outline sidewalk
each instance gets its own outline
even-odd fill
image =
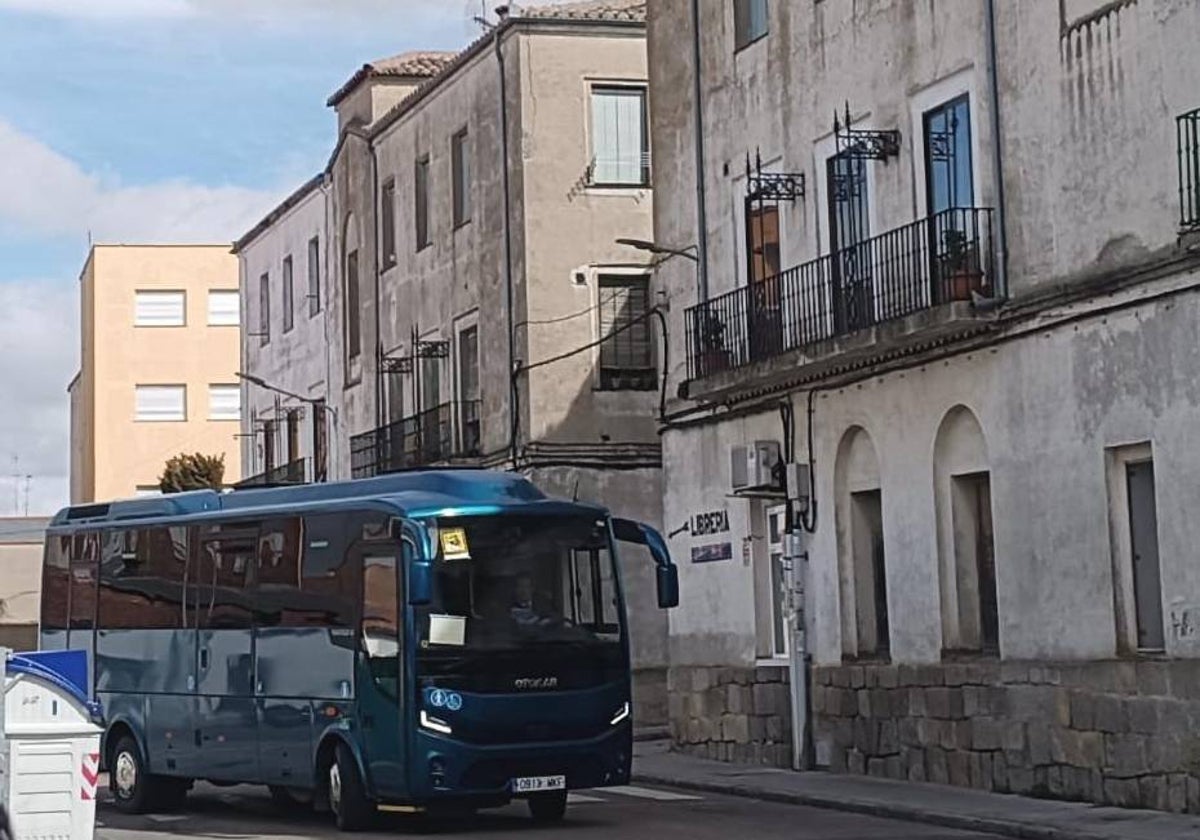
[[[792,804],[801,804],[1036,840],[1176,840],[1200,838],[1200,817],[1036,799],[947,786],[816,772],[803,772],[735,765],[695,758],[669,752],[664,741],[635,744],[634,781]]]

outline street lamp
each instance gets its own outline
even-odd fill
[[[238,371],[235,375],[242,380],[262,388],[309,405],[315,409],[320,408],[329,412],[335,430],[338,425],[338,415],[336,409],[328,405],[325,400],[304,396],[267,382],[259,376]],[[313,449],[313,469],[314,481],[323,482],[327,480],[327,445],[322,423],[314,412],[312,419]]]
[[[658,255],[662,255],[668,258],[672,256],[680,256],[699,263],[698,255],[688,252],[696,249],[696,245],[690,245],[682,249],[671,248],[650,241],[632,238],[617,238],[616,243]]]
[[[267,382],[259,376],[238,371],[235,374],[238,378],[262,388],[296,400],[312,406],[322,408],[330,412],[335,426],[337,422],[337,410],[322,400],[298,394]]]

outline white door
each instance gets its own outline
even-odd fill
[[[784,545],[784,538],[786,523],[786,506],[778,506],[767,509],[768,533],[768,554],[771,600],[771,622],[772,654],[777,657],[786,657],[789,652],[789,635],[786,608],[786,596],[787,576],[785,572]]]

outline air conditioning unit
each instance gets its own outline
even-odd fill
[[[750,445],[736,445],[731,448],[731,483],[733,492],[767,489],[782,489],[780,463],[781,459],[779,442],[773,441],[757,441]]]

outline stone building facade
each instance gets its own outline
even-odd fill
[[[415,52],[365,64],[328,100],[338,116],[338,137],[319,189],[244,238],[246,266],[259,254],[278,264],[285,230],[324,192],[324,339],[304,339],[302,352],[284,356],[285,341],[265,359],[251,337],[247,351],[263,370],[274,370],[304,397],[329,394],[331,477],[348,478],[432,465],[477,465],[520,470],[549,494],[603,504],[617,514],[661,524],[661,450],[655,421],[663,395],[649,255],[616,240],[653,238],[644,1],[612,1],[510,7],[480,39],[457,53]],[[655,606],[653,564],[647,552],[622,553],[635,671],[635,719],[642,725],[666,723],[666,615]],[[255,292],[247,292],[249,323],[257,317]]]
[[[1130,805],[1200,811],[1200,742],[1195,738],[1200,582],[1191,551],[1199,536],[1189,504],[1197,460],[1196,325],[1200,319],[1196,143],[1198,62],[1185,41],[1200,25],[1200,7],[1175,0],[1077,0],[1056,4],[888,2],[795,4],[701,0],[698,27],[685,0],[664,0],[650,8],[651,89],[677,93],[655,98],[651,133],[657,156],[673,163],[655,168],[657,245],[699,257],[663,262],[655,280],[669,301],[670,395],[664,432],[664,523],[681,562],[682,607],[671,615],[672,736],[690,752]],[[734,671],[758,685],[789,684],[797,739],[742,727],[739,690],[720,703],[710,686]],[[695,50],[679,48],[681,33],[699,33]],[[785,464],[799,465],[791,496]]]

